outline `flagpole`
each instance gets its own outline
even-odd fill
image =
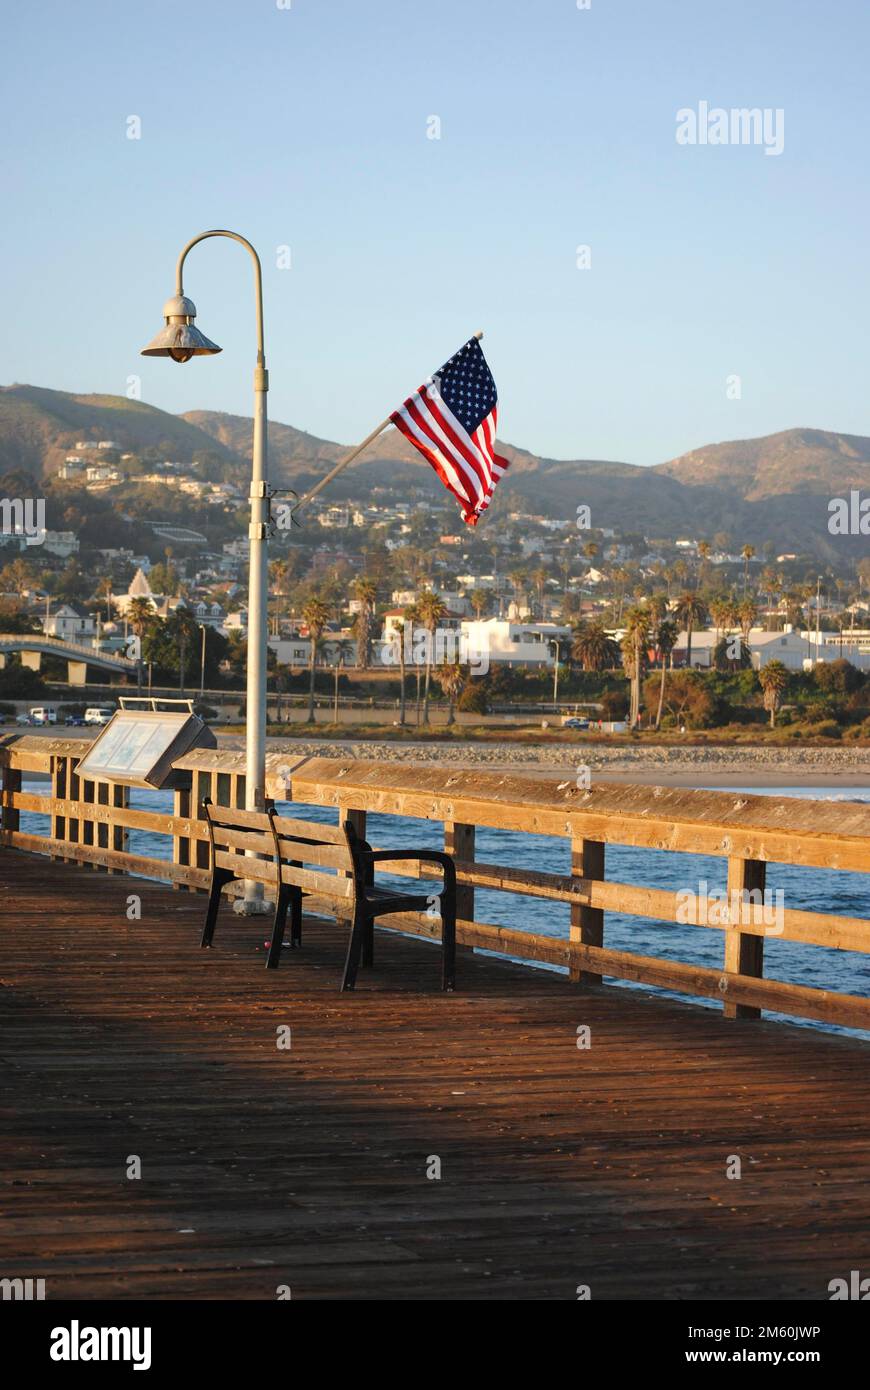
[[[391,424],[391,418],[387,417],[345,458],[337,464],[312,488],[293,506],[292,510],[294,514],[322,490],[328,483],[353,462],[358,455]]]
[[[340,461],[312,488],[292,507],[292,514],[295,515],[301,507],[305,505],[356,459],[391,423],[391,417],[387,417],[357,446],[344,459]],[[471,336],[480,341],[484,335],[482,329]]]

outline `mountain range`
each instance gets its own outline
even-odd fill
[[[593,524],[660,538],[710,538],[728,532],[736,545],[774,543],[778,551],[809,553],[833,562],[866,553],[866,537],[832,537],[827,530],[829,500],[855,489],[870,495],[870,438],[802,427],[755,439],[712,444],[651,467],[609,460],[555,460],[500,442],[498,449],[512,461],[480,534],[504,506],[554,516],[573,516],[581,503],[590,506]],[[0,386],[0,474],[22,469],[38,478],[53,474],[79,440],[114,439],[130,453],[151,448],[181,462],[197,458],[224,477],[245,478],[251,454],[251,418],[210,411],[191,411],[179,416],[122,396],[72,394],[34,386]],[[374,487],[431,486],[433,495],[443,495],[435,475],[399,432],[390,429],[321,496],[337,500],[366,498]],[[279,422],[269,422],[270,475],[276,486],[303,491],[314,483],[347,449]]]

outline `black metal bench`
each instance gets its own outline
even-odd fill
[[[302,946],[302,898],[312,896],[325,902],[327,912],[350,921],[351,929],[341,990],[354,990],[358,967],[374,965],[374,920],[387,914],[425,911],[431,915],[434,894],[411,893],[375,884],[374,871],[376,863],[410,861],[439,864],[444,874],[438,901],[442,933],[442,990],[453,991],[455,984],[456,874],[453,859],[448,853],[429,850],[375,850],[358,836],[348,820],[339,828],[280,816],[273,810],[261,813],[220,806],[207,799],[202,802],[208,825],[211,850],[211,886],[201,946],[212,946],[221,894],[231,881],[256,880],[273,889],[276,901],[271,940],[266,965],[274,970],[279,965],[289,909],[291,947]]]

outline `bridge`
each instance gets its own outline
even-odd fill
[[[439,992],[438,923],[415,913],[376,933],[374,964],[350,996],[337,993],[347,929],[306,899],[303,942],[273,973],[264,971],[266,923],[221,909],[214,949],[199,950],[210,856],[200,797],[244,805],[244,756],[228,749],[190,753],[174,765],[191,773],[169,813],[126,805],[126,787],[80,780],[81,741],[13,736],[0,742],[0,975],[3,981],[6,1131],[0,1162],[6,1193],[0,1264],[22,1277],[47,1278],[48,1298],[264,1299],[376,1299],[595,1299],[829,1300],[831,1281],[866,1267],[870,1201],[870,1076],[868,1042],[759,1016],[762,1010],[870,1029],[870,998],[825,987],[823,965],[802,985],[765,974],[763,922],[752,912],[730,923],[701,915],[696,930],[725,944],[719,969],[605,946],[609,912],[674,922],[674,894],[605,878],[604,844],[643,846],[677,856],[718,855],[733,886],[774,880],[780,865],[849,874],[870,872],[870,806],[602,784],[583,790],[555,779],[269,753],[268,795],[331,808],[364,830],[367,816],[416,818],[418,842],[437,836],[455,856],[460,893],[458,993]],[[832,889],[829,912],[785,908],[777,941],[868,952],[870,920],[842,915],[846,903]],[[474,893],[484,888],[571,905],[570,936],[478,921]],[[571,873],[543,872],[532,836],[562,837]],[[475,851],[475,826],[512,831],[512,847],[484,864]],[[601,981],[635,980],[715,1001],[711,1008]],[[21,785],[33,771],[49,774],[43,795]],[[148,830],[150,856],[126,838]],[[131,1156],[141,1161],[141,1181],[129,1181]],[[168,853],[154,858],[154,836],[164,837]]]
[[[15,652],[20,653],[22,665],[39,672],[43,655],[57,656],[67,660],[68,680],[69,685],[85,685],[87,681],[87,667],[94,667],[103,671],[126,674],[138,678],[141,668],[140,663],[124,656],[103,652],[91,647],[67,642],[61,639],[37,633],[0,634],[0,669],[5,668],[7,656]]]

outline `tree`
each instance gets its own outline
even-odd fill
[[[729,599],[720,597],[712,600],[709,606],[709,612],[715,628],[715,640],[718,645],[721,633],[731,625],[733,613],[733,605]]]
[[[740,626],[743,642],[748,644],[749,634],[758,617],[758,609],[753,600],[747,597],[737,606],[736,615]]]
[[[167,619],[165,625],[165,634],[178,652],[179,691],[184,692],[188,656],[200,634],[198,625],[189,609],[180,604]]]
[[[132,599],[127,603],[125,616],[134,634],[141,638],[149,624],[156,614],[152,604],[147,598],[139,596]]]
[[[333,645],[334,671],[334,723],[338,725],[339,705],[339,675],[345,663],[345,658],[351,654],[351,644],[345,639],[338,639]]]
[[[417,604],[420,620],[427,630],[429,639],[427,643],[425,681],[423,704],[423,722],[428,724],[428,715],[432,661],[435,644],[435,636],[438,628],[446,616],[447,609],[440,597],[431,590],[425,590],[420,597]]]
[[[354,630],[357,641],[357,664],[363,671],[369,668],[371,633],[377,595],[377,584],[370,578],[362,577],[354,581],[352,588],[354,596],[361,604],[355,620]]]
[[[745,544],[741,549],[741,553],[744,563],[744,592],[748,591],[749,577],[749,564],[755,555],[755,547],[750,544]]]
[[[459,663],[452,663],[443,667],[439,672],[438,680],[442,690],[449,699],[448,725],[452,725],[454,721],[455,702],[465,683],[465,674]]]
[[[310,640],[309,669],[310,673],[309,698],[307,723],[315,724],[315,677],[317,657],[317,648],[329,617],[329,607],[320,599],[312,596],[303,608],[303,618],[307,626]]]
[[[489,607],[491,596],[489,590],[478,588],[474,588],[468,597],[476,619],[480,620]]]
[[[752,664],[750,648],[742,638],[734,634],[728,637],[723,637],[716,645],[713,652],[712,664],[715,670],[724,673],[730,673],[750,668]],[[738,645],[735,653],[735,644]]]
[[[402,650],[400,656],[400,669],[402,673],[401,686],[401,712],[404,719],[405,697],[405,683],[404,679],[405,659],[405,631],[407,631],[407,645],[413,654],[416,676],[416,690],[415,723],[419,727],[421,712],[421,691],[420,666],[414,646],[414,627],[422,622],[419,604],[415,602],[405,607],[403,611],[403,623],[402,627],[403,639]]]
[[[661,660],[661,674],[658,704],[655,721],[655,730],[659,730],[661,723],[665,690],[667,664],[677,640],[678,636],[677,626],[673,621],[665,619],[659,623],[655,633],[656,644]]]
[[[667,691],[664,701],[664,712],[679,726],[685,725],[690,728],[700,728],[709,726],[715,722],[717,712],[715,699],[702,674],[694,670],[681,669],[670,672],[668,676]],[[644,686],[644,702],[650,714],[657,709],[661,698],[661,685],[664,675],[664,671],[651,674]]]
[[[633,730],[637,726],[640,715],[640,680],[646,660],[650,634],[650,623],[649,614],[645,608],[637,606],[629,610],[625,618],[626,634],[622,643],[623,664],[631,683],[630,726]]]
[[[543,619],[544,595],[548,574],[546,569],[539,567],[531,573],[531,580],[535,587],[537,599],[537,605],[538,615]]]
[[[775,728],[776,714],[781,706],[783,693],[788,683],[788,672],[783,663],[777,660],[771,660],[759,671],[759,680],[762,686],[764,707],[770,714],[770,727]]]
[[[613,670],[619,663],[619,650],[617,644],[608,634],[601,623],[579,623],[574,629],[570,656],[581,665],[584,671],[594,671]]]
[[[528,583],[528,572],[522,567],[511,572],[508,577],[514,589],[515,599],[517,605],[517,609],[521,611],[522,605],[519,600],[525,596],[527,581]]]
[[[685,628],[687,636],[686,667],[691,669],[692,635],[695,627],[706,621],[706,605],[695,590],[685,590],[677,599],[674,609],[674,616]]]

